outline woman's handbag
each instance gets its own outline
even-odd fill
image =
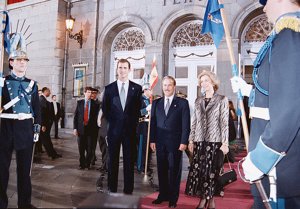
[[[218,179],[218,184],[220,187],[224,187],[229,184],[237,180],[237,175],[235,170],[233,169],[231,169],[221,174],[220,175]]]
[[[236,172],[231,166],[230,162],[228,161],[229,166],[230,170],[227,171],[220,174],[217,182],[218,187],[221,187],[222,188],[231,183],[237,180],[237,176]],[[228,159],[227,153],[226,156]]]

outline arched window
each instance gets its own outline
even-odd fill
[[[145,37],[143,33],[143,32],[136,28],[132,28],[127,30],[126,30],[119,34],[114,44],[113,52],[114,51],[130,51],[143,49],[145,44]]]
[[[191,46],[189,47],[204,45],[212,45],[213,43],[213,41],[210,35],[208,34],[201,34],[202,24],[199,22],[191,22],[181,27],[176,33],[173,39],[173,44],[172,42],[173,47],[184,47]]]
[[[264,15],[262,15],[250,23],[246,29],[246,32],[244,38],[244,42],[261,42],[265,41],[272,29],[272,25],[267,21],[267,17]]]

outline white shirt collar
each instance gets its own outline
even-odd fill
[[[125,83],[124,86],[126,94],[127,93],[129,85],[129,80],[125,81],[125,82],[118,80],[117,79],[117,83],[119,92],[121,91],[122,84]]]
[[[174,98],[175,94],[171,95],[170,97],[166,97],[165,95],[164,100],[164,105],[165,107],[167,103],[167,99],[169,99],[169,103],[171,104]]]

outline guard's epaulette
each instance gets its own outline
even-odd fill
[[[296,32],[300,32],[300,19],[296,17],[286,16],[287,17],[283,17],[277,21],[274,28],[276,33],[278,34],[279,33],[284,29],[290,29]]]

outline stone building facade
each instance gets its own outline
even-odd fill
[[[214,45],[210,36],[201,34],[201,28],[207,0],[69,0],[25,0],[19,3],[9,4],[7,8],[9,12],[12,25],[12,31],[24,31],[30,25],[26,35],[32,34],[28,39],[28,54],[30,58],[28,76],[37,80],[41,87],[48,86],[52,89],[52,93],[58,95],[59,100],[62,100],[65,107],[66,116],[65,120],[67,128],[72,128],[72,120],[76,102],[82,92],[76,88],[88,85],[102,88],[115,79],[117,59],[128,58],[132,64],[132,72],[130,76],[133,81],[139,82],[145,72],[150,73],[153,57],[156,56],[159,79],[166,75],[173,75],[177,81],[177,91],[186,94],[192,108],[195,99],[200,92],[197,86],[197,75],[203,70],[213,70],[221,80],[220,92],[235,101],[236,97],[232,92],[230,84],[231,66],[228,49],[224,38],[217,50]],[[244,77],[251,83],[252,64],[255,57],[271,29],[259,3],[255,0],[224,0],[224,4],[236,60]],[[83,44],[81,49],[77,41],[68,37],[68,32],[65,28],[65,19],[70,16],[76,18],[72,35],[83,30]],[[155,88],[155,94],[161,94],[160,81]]]

